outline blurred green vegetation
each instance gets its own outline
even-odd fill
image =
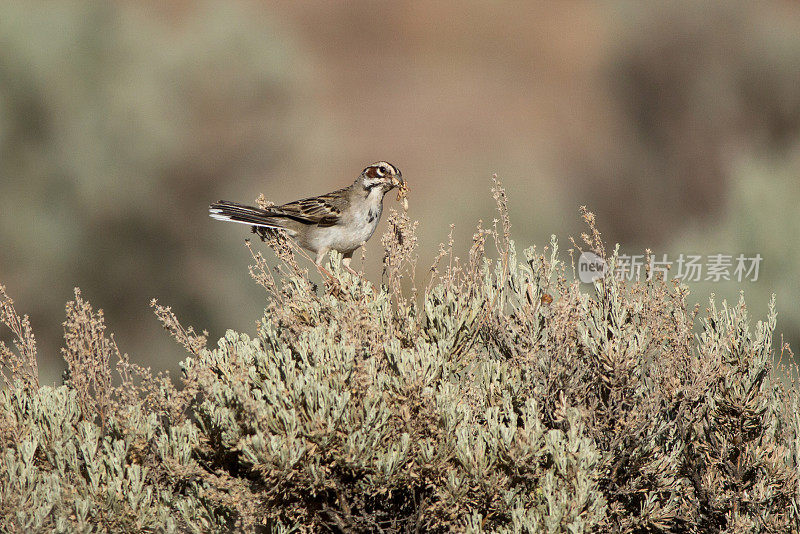
[[[300,126],[293,111],[294,101],[302,95],[301,71],[293,67],[295,54],[290,43],[266,18],[235,4],[199,3],[177,23],[132,6],[98,1],[35,4],[5,3],[0,7],[0,125],[0,233],[2,277],[44,333],[45,353],[55,356],[64,298],[78,284],[102,304],[119,330],[121,347],[136,352],[160,353],[152,343],[162,337],[149,318],[148,301],[155,296],[171,303],[194,323],[218,326],[224,313],[238,314],[236,301],[247,289],[225,280],[211,280],[207,269],[232,249],[203,238],[208,199],[250,173],[267,171],[292,148],[292,131]],[[213,310],[209,303],[226,291],[231,304],[220,298]]]
[[[621,242],[623,252],[760,254],[765,258],[758,282],[693,285],[693,296],[703,303],[709,291],[734,301],[741,288],[761,315],[772,292],[778,293],[778,330],[800,345],[798,214],[798,149],[800,145],[800,7],[794,2],[551,3],[506,10],[480,2],[290,2],[284,0],[258,3],[74,1],[0,6],[0,280],[31,317],[42,347],[44,382],[59,376],[57,360],[65,303],[76,284],[105,313],[123,351],[159,368],[177,369],[178,358],[146,307],[152,297],[172,306],[182,319],[218,337],[228,328],[247,331],[264,304],[245,273],[249,258],[241,243],[248,233],[207,219],[206,204],[220,198],[249,201],[262,192],[271,200],[283,201],[327,191],[348,183],[364,164],[384,158],[398,165],[411,184],[411,216],[420,220],[420,269],[425,269],[456,220],[455,243],[467,243],[475,221],[493,217],[487,178],[496,171],[509,189],[515,234],[521,242],[546,243],[551,233],[565,239],[582,231],[576,207],[587,204],[610,242]],[[371,281],[381,280],[379,248],[370,242],[365,270]]]
[[[743,158],[733,166],[728,202],[724,214],[713,224],[692,227],[676,238],[669,248],[677,254],[701,251],[708,254],[736,252],[751,257],[760,254],[763,258],[757,281],[740,283],[734,281],[717,283],[706,282],[690,284],[693,294],[692,300],[705,305],[710,292],[734,302],[740,290],[744,292],[753,313],[765,313],[772,294],[777,295],[778,330],[796,351],[800,340],[800,308],[797,304],[800,293],[798,270],[800,266],[800,210],[796,191],[800,174],[800,157],[796,155],[771,161],[765,159]]]
[[[787,3],[772,3],[766,11],[754,12],[745,4],[736,2],[714,5],[702,3],[679,3],[682,9],[663,6],[651,11],[622,4],[621,19],[626,21],[613,57],[617,100],[632,134],[620,148],[632,157],[613,155],[608,165],[624,163],[615,188],[628,203],[622,209],[617,203],[600,220],[601,227],[609,221],[629,254],[643,253],[625,246],[634,243],[677,258],[679,254],[763,256],[758,280],[749,282],[728,281],[691,283],[691,301],[705,306],[710,292],[733,303],[743,290],[754,313],[765,314],[772,294],[777,294],[778,329],[796,350],[800,341],[800,283],[800,185],[800,88],[793,73],[800,72],[800,13]],[[649,233],[653,240],[641,239]]]

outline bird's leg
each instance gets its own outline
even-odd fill
[[[341,284],[337,278],[321,265],[323,258],[328,249],[322,249],[317,252],[315,260],[315,264],[320,273],[327,277],[328,279],[325,283],[326,288],[330,293],[338,298],[342,296]]]
[[[322,266],[322,261],[325,255],[329,251],[326,249],[320,249],[316,254],[315,260],[315,264],[318,270],[324,275],[328,277],[332,282],[335,278],[327,269]]]
[[[352,251],[343,254],[342,264],[345,269],[349,272],[355,276],[358,276],[358,274],[355,270],[351,268],[350,264],[353,256],[354,251]]]

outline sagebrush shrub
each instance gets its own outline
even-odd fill
[[[519,260],[510,232],[505,193],[498,183],[493,190],[501,215],[491,229],[478,228],[466,259],[454,258],[452,241],[443,248],[424,291],[415,289],[414,227],[404,214],[392,213],[383,242],[386,253],[382,285],[345,273],[335,253],[329,269],[335,277],[317,288],[294,258],[292,244],[279,235],[266,238],[281,261],[275,270],[255,251],[251,275],[269,294],[264,315],[252,335],[230,331],[211,348],[203,335],[182,327],[170,309],[153,303],[159,320],[188,351],[181,385],[134,365],[105,334],[102,316],[76,293],[65,324],[67,376],[61,387],[39,386],[35,376],[35,341],[3,292],[3,319],[17,338],[17,353],[0,346],[5,369],[0,420],[0,516],[5,531],[73,531],[466,532],[798,532],[799,505],[800,421],[796,391],[783,387],[772,365],[775,314],[751,327],[744,304],[716,306],[712,298],[695,336],[699,310],[687,310],[685,286],[655,279],[631,285],[606,275],[587,293],[567,278],[554,238],[543,254],[530,247]],[[606,255],[591,214],[584,213],[593,235],[584,237],[587,246],[613,263],[617,253]],[[108,378],[114,357],[120,377],[115,386]]]

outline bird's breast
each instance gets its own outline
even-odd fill
[[[367,207],[364,213],[361,213],[356,216],[351,227],[352,244],[354,244],[354,248],[358,246],[363,242],[368,240],[373,234],[378,224],[381,214],[381,205]]]
[[[367,205],[360,211],[352,213],[348,224],[344,225],[340,240],[333,248],[344,252],[354,250],[371,238],[380,220],[382,209],[382,205],[379,203],[371,205]]]
[[[331,249],[344,253],[353,251],[371,238],[380,220],[382,209],[381,205],[366,206],[358,211],[352,211],[345,214],[346,219],[341,220],[338,224],[326,227],[317,227],[311,235],[307,247],[312,250]]]

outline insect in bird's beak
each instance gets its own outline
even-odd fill
[[[407,182],[403,179],[401,174],[392,177],[392,182],[394,186],[398,187],[397,201],[401,202],[403,207],[404,211],[408,211],[408,202],[407,195],[409,190]]]

